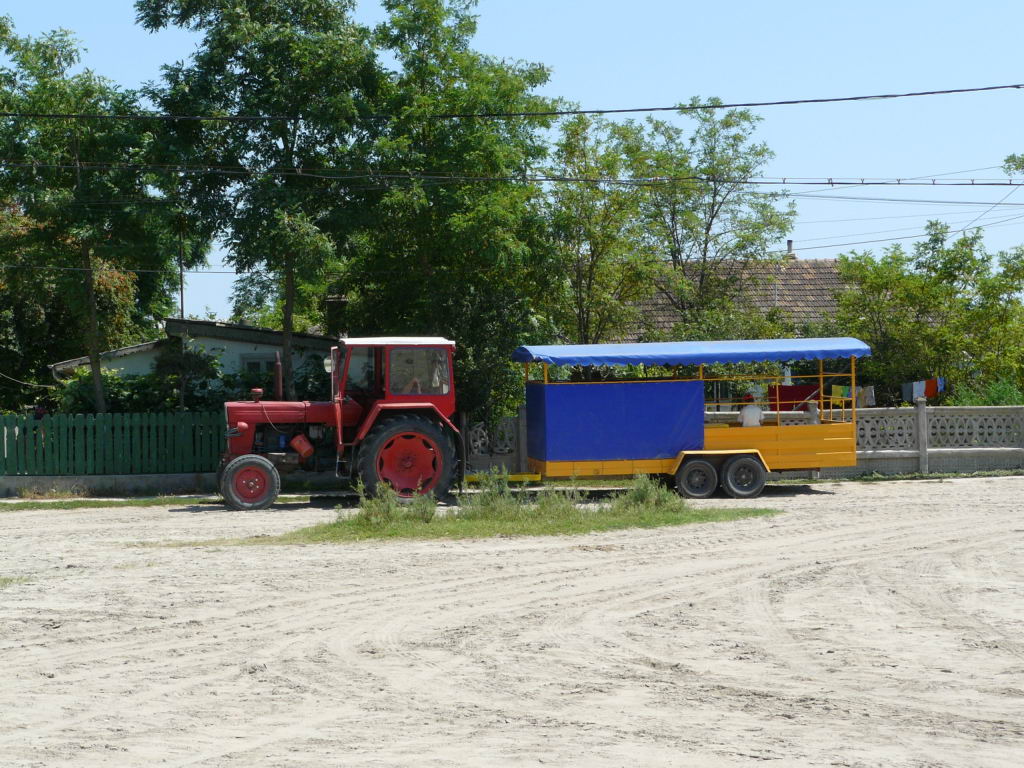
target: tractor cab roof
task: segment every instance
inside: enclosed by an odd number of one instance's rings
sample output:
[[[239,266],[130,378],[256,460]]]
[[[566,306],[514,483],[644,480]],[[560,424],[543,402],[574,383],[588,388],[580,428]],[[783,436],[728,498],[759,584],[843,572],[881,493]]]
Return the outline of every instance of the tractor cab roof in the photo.
[[[369,337],[347,338],[339,339],[340,343],[350,346],[382,346],[389,345],[412,346],[455,346],[455,342],[441,337],[413,337],[389,336],[387,337]]]

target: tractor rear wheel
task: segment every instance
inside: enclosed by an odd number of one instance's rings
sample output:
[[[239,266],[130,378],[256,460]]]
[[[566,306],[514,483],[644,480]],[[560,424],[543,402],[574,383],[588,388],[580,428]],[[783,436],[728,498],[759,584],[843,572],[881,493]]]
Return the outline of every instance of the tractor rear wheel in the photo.
[[[280,476],[275,466],[265,457],[253,453],[237,457],[226,464],[220,476],[220,490],[228,507],[237,510],[253,510],[267,508],[275,501],[280,491]]]
[[[454,445],[450,434],[435,422],[422,416],[410,414],[389,419],[375,425],[359,448],[357,470],[366,495],[375,495],[382,486],[389,486],[400,499],[411,499],[431,492],[437,498],[445,498],[453,482],[456,459]]]

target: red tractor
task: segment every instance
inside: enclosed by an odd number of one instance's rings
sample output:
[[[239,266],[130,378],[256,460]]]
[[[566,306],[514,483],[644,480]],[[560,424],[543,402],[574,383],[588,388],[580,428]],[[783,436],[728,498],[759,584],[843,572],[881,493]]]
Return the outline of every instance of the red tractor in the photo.
[[[272,505],[280,490],[280,473],[296,470],[330,472],[347,481],[360,479],[368,495],[387,485],[402,499],[430,493],[439,498],[446,496],[463,471],[465,450],[461,436],[453,421],[456,407],[452,364],[455,343],[439,337],[344,338],[323,363],[331,375],[331,402],[304,402],[282,401],[279,387],[276,401],[263,401],[261,390],[253,390],[252,402],[226,402],[227,446],[218,474],[218,485],[228,507],[235,509],[261,509]]]

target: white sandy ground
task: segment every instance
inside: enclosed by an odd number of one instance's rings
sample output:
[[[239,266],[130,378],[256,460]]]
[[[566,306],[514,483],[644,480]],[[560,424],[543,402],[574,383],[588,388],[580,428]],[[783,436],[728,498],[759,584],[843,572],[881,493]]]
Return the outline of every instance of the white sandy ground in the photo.
[[[568,537],[270,547],[135,548],[134,542],[271,534],[334,517],[331,509],[296,504],[258,513],[229,512],[212,505],[0,513],[0,576],[28,579],[0,590],[0,765],[160,766],[748,766],[1001,766],[1024,766],[1024,477],[1007,478],[777,487],[757,502],[709,502],[786,509],[780,516],[725,523]]]

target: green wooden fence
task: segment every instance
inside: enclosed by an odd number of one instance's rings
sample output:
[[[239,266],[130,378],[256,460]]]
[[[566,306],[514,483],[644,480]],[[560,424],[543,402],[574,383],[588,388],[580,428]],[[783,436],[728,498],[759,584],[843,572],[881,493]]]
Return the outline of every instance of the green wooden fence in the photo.
[[[226,446],[224,412],[204,413],[176,413],[86,414],[61,414],[46,416],[39,420],[24,416],[0,415],[0,475],[82,475],[205,472],[216,471],[221,453]]]

